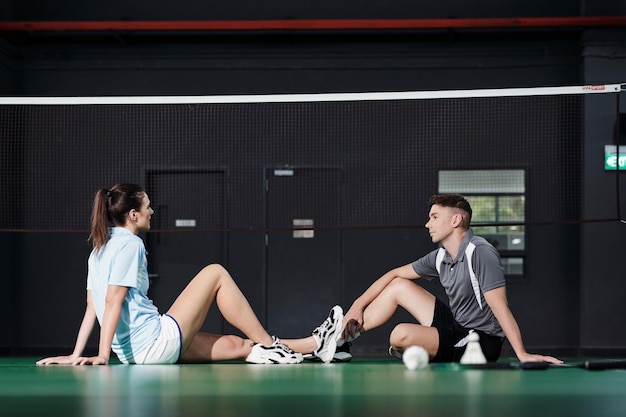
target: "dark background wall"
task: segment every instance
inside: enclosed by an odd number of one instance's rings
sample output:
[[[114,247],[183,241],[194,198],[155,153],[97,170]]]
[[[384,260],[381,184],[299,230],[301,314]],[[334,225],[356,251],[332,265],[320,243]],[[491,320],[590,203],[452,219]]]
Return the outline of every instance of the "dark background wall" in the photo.
[[[4,95],[189,95],[428,90],[570,85],[623,82],[626,74],[625,48],[626,30],[622,28],[571,28],[477,30],[238,33],[4,33],[0,43],[0,93]],[[522,328],[528,348],[552,351],[625,351],[626,334],[614,331],[622,325],[621,301],[626,292],[620,262],[626,248],[622,223],[590,223],[539,226],[528,230],[528,265],[525,278],[508,283],[510,304]],[[178,2],[174,11],[167,2],[111,2],[99,6],[67,1],[61,6],[34,0],[0,5],[0,20],[282,19],[287,18],[414,18],[626,15],[626,3],[609,1],[572,3],[568,1],[544,2],[519,1],[478,5],[451,1],[422,5],[412,2],[357,3],[349,2],[297,6],[291,2],[264,4],[240,1],[219,6],[197,1]],[[9,330],[0,339],[0,348],[16,352],[38,352],[71,347],[84,306],[84,281],[88,251],[85,233],[4,232],[0,234],[0,279],[5,290],[0,293],[0,325]],[[338,299],[345,307],[373,280],[388,269],[410,261],[433,248],[423,229],[344,232],[341,245],[341,288]],[[615,127],[610,118],[615,109],[594,106],[585,110],[584,152],[579,156],[583,171],[578,197],[583,218],[611,218],[615,207],[615,177],[605,172],[599,162],[605,144],[611,143]],[[266,257],[263,235],[232,232],[226,241],[227,255],[223,260],[265,321],[267,302],[263,289]],[[388,326],[358,343],[363,347],[381,351],[387,343]],[[10,169],[29,171],[35,167],[15,165],[14,156],[4,149],[2,175],[13,175]],[[2,200],[17,198],[24,175],[15,173],[16,182],[2,190]],[[95,189],[79,179],[72,194],[89,200]],[[423,200],[437,188],[434,180],[425,182],[417,199]],[[326,307],[321,307],[303,321],[322,320]],[[415,216],[426,218],[426,206]],[[532,181],[528,189],[529,201],[533,196]],[[489,161],[476,161],[479,166],[489,165]]]
[[[479,4],[450,0],[428,3],[417,3],[405,0],[379,1],[364,4],[351,0],[344,0],[339,2],[323,1],[308,5],[301,5],[286,1],[273,1],[260,4],[247,0],[242,0],[218,4],[187,0],[177,2],[175,7],[167,0],[125,2],[121,0],[115,0],[105,4],[88,5],[76,0],[66,0],[56,6],[41,0],[20,1],[6,2],[3,18],[17,20],[149,20],[164,19],[168,20],[205,19],[217,20],[240,19],[364,18],[422,17],[427,18],[456,17],[494,17],[511,16],[515,17],[538,16],[575,16],[582,13],[592,15],[617,14],[623,11],[623,5],[607,0],[595,2],[573,2],[565,0],[557,0],[547,4],[538,0],[529,1],[513,0],[505,5],[493,0]]]

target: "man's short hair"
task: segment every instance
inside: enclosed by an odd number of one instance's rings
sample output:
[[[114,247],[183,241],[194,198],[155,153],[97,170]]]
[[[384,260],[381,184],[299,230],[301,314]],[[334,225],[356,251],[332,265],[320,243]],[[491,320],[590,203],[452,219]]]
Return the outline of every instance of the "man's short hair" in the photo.
[[[469,203],[462,195],[456,194],[437,194],[430,197],[429,202],[429,207],[432,207],[434,205],[438,205],[444,207],[448,207],[460,210],[463,217],[463,226],[469,229],[472,216],[472,209]]]

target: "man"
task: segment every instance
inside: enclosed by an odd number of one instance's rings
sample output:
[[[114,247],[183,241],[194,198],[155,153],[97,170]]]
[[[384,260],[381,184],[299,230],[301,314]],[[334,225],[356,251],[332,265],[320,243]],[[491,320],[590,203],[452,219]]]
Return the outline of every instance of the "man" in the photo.
[[[537,362],[562,363],[554,357],[528,353],[524,347],[519,327],[508,306],[505,289],[505,280],[500,258],[496,249],[483,238],[476,236],[470,228],[472,209],[464,197],[454,194],[432,196],[429,201],[430,208],[429,219],[426,226],[433,242],[441,247],[412,263],[391,270],[374,282],[361,296],[356,299],[344,317],[342,335],[337,345],[352,341],[361,334],[386,323],[400,306],[408,311],[419,323],[401,323],[394,328],[390,336],[390,354],[400,358],[403,351],[413,345],[423,346],[429,354],[430,360],[436,362],[459,361],[464,352],[470,332],[477,332],[480,336],[481,347],[488,361],[498,361],[504,337],[508,339],[520,362]],[[420,278],[439,279],[449,299],[449,307],[423,288],[412,281]]]

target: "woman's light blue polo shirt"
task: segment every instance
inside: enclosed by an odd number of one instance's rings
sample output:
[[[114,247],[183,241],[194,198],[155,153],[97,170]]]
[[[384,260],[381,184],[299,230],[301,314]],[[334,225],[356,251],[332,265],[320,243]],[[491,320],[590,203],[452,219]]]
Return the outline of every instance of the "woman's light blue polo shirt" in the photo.
[[[116,331],[113,340],[112,349],[122,362],[133,362],[134,354],[140,352],[149,346],[159,335],[161,331],[160,315],[157,308],[147,296],[149,285],[147,266],[146,250],[142,239],[125,228],[113,227],[110,231],[110,240],[97,252],[92,250],[88,262],[87,289],[92,291],[93,300],[98,321],[102,324],[104,313],[106,296],[109,285],[128,287],[129,291],[122,305],[122,310]]]

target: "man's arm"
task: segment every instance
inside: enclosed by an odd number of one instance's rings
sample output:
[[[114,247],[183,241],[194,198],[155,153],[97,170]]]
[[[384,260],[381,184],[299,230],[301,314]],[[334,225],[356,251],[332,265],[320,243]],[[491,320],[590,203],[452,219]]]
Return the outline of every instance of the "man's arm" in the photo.
[[[495,316],[503,330],[513,349],[520,362],[539,362],[562,363],[562,361],[553,357],[528,353],[524,347],[520,329],[517,322],[512,313],[508,305],[506,294],[506,287],[502,286],[488,291],[484,293],[485,299]]]
[[[367,307],[387,286],[391,282],[397,278],[411,279],[413,280],[420,277],[414,270],[411,263],[389,271],[376,280],[364,293],[355,300],[349,310],[345,313],[343,322],[344,330],[343,338],[347,340],[349,336],[354,336],[356,332],[360,332],[363,324],[363,312]],[[351,322],[350,326],[346,325]]]

